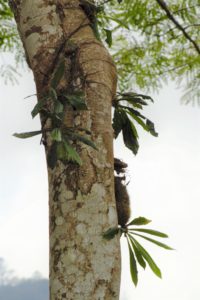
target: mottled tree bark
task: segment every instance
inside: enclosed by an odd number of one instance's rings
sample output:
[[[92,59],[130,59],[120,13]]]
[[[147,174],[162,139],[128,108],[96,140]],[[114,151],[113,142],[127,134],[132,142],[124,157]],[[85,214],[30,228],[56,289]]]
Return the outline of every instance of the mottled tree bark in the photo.
[[[81,166],[70,163],[66,164],[58,161],[54,169],[48,168],[49,189],[50,241],[50,299],[52,300],[119,299],[120,267],[120,254],[119,237],[107,242],[102,237],[102,233],[109,228],[117,225],[117,218],[114,194],[113,161],[113,133],[111,123],[111,103],[116,91],[116,70],[110,55],[102,44],[96,39],[88,19],[77,0],[14,0],[9,2],[13,10],[26,55],[27,61],[33,72],[36,84],[38,99],[48,90],[53,75],[60,62],[64,60],[65,66],[65,75],[58,86],[58,91],[71,86],[83,90],[86,96],[88,110],[82,111],[73,111],[66,107],[65,112],[65,125],[73,127],[79,126],[92,131],[92,139],[98,147],[97,151],[83,144],[77,143],[76,148],[83,162]],[[47,135],[46,154],[48,154],[52,141]],[[41,114],[41,121],[43,125],[43,118]]]

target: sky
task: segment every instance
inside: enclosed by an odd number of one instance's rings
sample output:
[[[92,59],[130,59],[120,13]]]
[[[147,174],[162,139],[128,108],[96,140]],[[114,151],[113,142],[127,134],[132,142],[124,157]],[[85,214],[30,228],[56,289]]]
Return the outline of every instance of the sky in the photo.
[[[128,163],[128,170],[127,177],[130,182],[128,186],[132,209],[132,218],[142,216],[152,220],[150,227],[169,234],[169,239],[164,241],[177,250],[167,251],[147,243],[143,243],[161,269],[163,276],[162,280],[154,276],[148,268],[144,271],[139,268],[139,283],[136,289],[131,282],[126,241],[122,240],[122,258],[123,262],[122,273],[121,300],[146,300],[151,294],[151,299],[158,300],[200,300],[199,278],[200,262],[200,241],[199,237],[200,213],[200,187],[199,183],[200,173],[200,107],[180,104],[181,91],[176,89],[174,84],[170,83],[162,89],[159,95],[153,95],[155,103],[146,108],[145,113],[155,124],[159,137],[155,138],[140,130],[140,150],[136,157],[124,147],[120,138],[115,144],[115,156],[122,159]],[[27,96],[36,93],[31,73],[24,71],[18,85],[5,84],[0,77],[0,138],[1,142],[0,155],[0,257],[5,261],[7,268],[13,270],[14,275],[20,278],[29,278],[38,270],[43,277],[48,277],[48,196],[47,175],[44,151],[38,136],[27,140],[21,140],[12,136],[13,133],[40,129],[38,118],[32,120],[30,113],[36,102],[35,97],[23,99]]]

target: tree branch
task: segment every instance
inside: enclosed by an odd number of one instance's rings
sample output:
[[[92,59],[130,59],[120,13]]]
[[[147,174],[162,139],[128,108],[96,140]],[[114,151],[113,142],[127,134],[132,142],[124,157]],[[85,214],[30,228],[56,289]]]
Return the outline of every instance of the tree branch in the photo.
[[[198,54],[200,54],[200,49],[198,45],[195,40],[194,41],[181,25],[176,19],[170,11],[168,7],[164,1],[162,0],[156,0],[159,5],[165,12],[167,16],[176,26],[183,34],[187,40],[189,40],[193,45]]]

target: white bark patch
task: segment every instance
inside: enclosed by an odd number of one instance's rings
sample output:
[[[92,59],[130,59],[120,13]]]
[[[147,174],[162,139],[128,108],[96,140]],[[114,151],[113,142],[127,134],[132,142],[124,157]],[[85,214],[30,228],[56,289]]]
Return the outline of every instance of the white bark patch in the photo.
[[[116,207],[111,206],[110,205],[108,215],[110,225],[111,224],[113,224],[115,222],[116,218]]]
[[[45,49],[46,52],[52,53],[52,40],[58,40],[58,37],[62,37],[63,34],[62,29],[60,26],[60,20],[56,12],[56,5],[49,5],[47,6],[44,0],[27,0],[22,3],[20,19],[20,27],[22,28],[23,36],[23,41],[31,63],[34,67],[34,58],[41,49]]]
[[[68,266],[68,264],[74,263],[77,258],[76,253],[75,255],[75,251],[68,251],[65,255],[64,254],[62,258],[61,256],[61,259],[64,265],[67,266]]]
[[[67,192],[66,190],[66,195],[65,197],[68,201],[68,199],[72,199],[74,195],[72,191],[68,190]]]
[[[52,282],[52,288],[55,294],[62,288],[62,284],[58,279],[54,279]]]
[[[106,191],[105,193],[105,188],[103,184],[97,183],[95,183],[92,187],[91,191],[91,195],[93,195],[94,194],[96,198],[97,196],[97,201],[101,201],[102,199],[103,198],[104,198]]]
[[[61,217],[57,217],[55,223],[57,223],[55,224],[59,226],[63,225],[64,221],[63,217],[59,216]]]
[[[76,230],[79,235],[85,236],[87,233],[87,229],[85,224],[80,223],[80,225],[79,223],[76,227]]]

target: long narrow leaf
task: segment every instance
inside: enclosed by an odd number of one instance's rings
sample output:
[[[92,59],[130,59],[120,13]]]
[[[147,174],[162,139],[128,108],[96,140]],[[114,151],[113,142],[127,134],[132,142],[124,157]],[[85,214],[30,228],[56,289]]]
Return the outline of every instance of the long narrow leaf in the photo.
[[[74,93],[70,92],[63,94],[64,97],[66,102],[70,104],[71,106],[77,110],[86,110],[88,109],[87,106],[84,92],[82,91],[74,91],[72,92]]]
[[[106,18],[107,19],[109,19],[117,23],[122,27],[127,28],[125,29],[129,29],[128,25],[123,21],[117,18],[113,17],[107,15]]]
[[[163,238],[168,238],[168,235],[166,234],[155,230],[142,228],[131,228],[128,230],[142,232],[153,235]]]
[[[130,261],[130,271],[132,280],[135,286],[137,286],[138,280],[138,273],[136,261],[134,255],[134,254],[131,247],[129,243],[129,240],[127,239],[129,251]]]
[[[94,142],[89,139],[86,137],[82,135],[72,132],[69,131],[66,135],[67,135],[67,138],[74,141],[77,140],[91,147],[96,150],[98,150],[98,149],[94,143]]]
[[[42,132],[40,129],[39,131],[35,131],[23,133],[14,133],[13,136],[19,138],[24,139],[28,138],[41,134]]]
[[[108,45],[110,48],[112,45],[112,31],[108,29],[104,28],[103,30],[104,30],[106,34],[106,38],[105,41]]]
[[[123,127],[124,123],[124,112],[123,112],[120,110],[116,108],[115,107],[113,121],[112,126],[114,130],[114,134],[115,138],[117,138]]]
[[[142,127],[145,131],[150,132],[149,129],[149,128],[146,124],[141,118],[130,112],[130,110],[128,110],[129,115]]]
[[[33,119],[39,112],[40,112],[46,103],[47,99],[42,99],[44,100],[38,100],[40,101],[36,104],[31,113]]]
[[[153,239],[146,237],[146,236],[135,233],[133,233],[133,234],[138,236],[155,244],[158,246],[168,250],[174,250],[174,249],[165,244]]]
[[[143,107],[141,106],[145,105],[146,107],[147,103],[140,98],[132,97],[124,96],[120,98],[118,96],[117,100],[118,102],[125,101],[127,101],[131,106],[135,106],[140,109],[143,109]]]
[[[152,258],[149,254],[142,246],[133,236],[129,235],[130,239],[133,241],[136,246],[138,250],[146,261],[151,269],[154,273],[154,274],[160,278],[162,278],[162,276],[161,272],[159,268],[156,264]]]
[[[57,68],[55,73],[51,81],[51,87],[54,89],[56,89],[60,81],[64,74],[65,69],[65,65],[64,61],[61,61]]]
[[[136,246],[132,240],[131,238],[130,241],[133,249],[135,253],[136,258],[141,267],[144,269],[146,268],[146,264],[145,260],[144,260],[142,255],[139,250],[138,250]]]
[[[124,144],[125,144],[127,148],[128,148],[136,155],[138,151],[139,147],[138,138],[138,134],[136,129],[134,125],[129,119],[126,115],[126,122],[122,129],[123,135]]]
[[[154,102],[153,98],[147,95],[141,94],[137,94],[138,97],[142,97],[144,99],[151,100],[149,101]]]
[[[149,101],[153,102],[155,101],[151,98],[153,97],[147,96],[149,95],[140,94],[132,92],[126,92],[128,93],[123,93],[119,94],[123,97],[125,96],[126,97],[130,97],[134,98],[138,97],[146,100],[151,100]]]
[[[135,116],[137,116],[145,120],[147,118],[144,116],[138,111],[128,106],[123,105],[119,105],[120,108],[127,110],[132,114]]]

